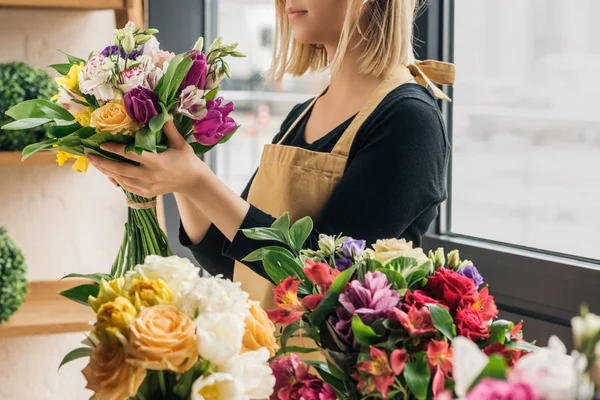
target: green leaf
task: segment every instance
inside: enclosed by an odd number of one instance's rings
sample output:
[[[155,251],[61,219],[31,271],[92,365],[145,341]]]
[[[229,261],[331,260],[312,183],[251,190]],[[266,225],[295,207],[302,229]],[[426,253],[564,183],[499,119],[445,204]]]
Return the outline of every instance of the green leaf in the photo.
[[[293,254],[288,250],[282,247],[274,246],[268,246],[254,251],[243,259],[242,261],[250,262],[254,262],[263,260],[267,252],[271,252],[280,253],[291,258],[294,258]]]
[[[387,276],[388,282],[392,283],[395,289],[399,290],[407,288],[407,285],[405,280],[401,273],[397,271],[385,268],[379,268],[376,270],[381,272]]]
[[[56,143],[52,138],[52,140],[48,140],[43,142],[31,144],[26,147],[25,148],[22,153],[22,158],[23,162],[25,160],[32,155],[40,151],[46,150],[53,147],[52,146]]]
[[[338,275],[333,282],[329,290],[329,291],[334,292],[340,295],[344,289],[358,267],[357,265],[356,265],[349,268]]]
[[[428,276],[427,271],[420,269],[418,269],[409,274],[406,278],[408,288],[412,290],[420,289],[423,285],[423,280]]]
[[[271,228],[275,229],[282,233],[283,233],[285,237],[290,228],[290,218],[288,213],[285,213],[277,219],[272,225]]]
[[[300,353],[304,354],[311,353],[319,351],[319,349],[317,348],[308,348],[296,346],[289,346],[286,348],[288,353]]]
[[[280,338],[280,340],[281,348],[284,354],[288,352],[286,348],[289,338],[294,334],[300,329],[300,323],[299,321],[291,324],[285,327]]]
[[[98,283],[103,279],[107,281],[110,281],[114,279],[111,275],[107,274],[100,273],[92,274],[83,274],[73,273],[67,275],[62,278],[61,279],[61,280],[73,278],[82,278],[91,280]]]
[[[332,386],[338,393],[345,392],[344,382],[348,378],[344,375],[340,378],[335,376],[331,369],[329,364],[325,362],[312,361],[308,360],[305,363],[315,368],[323,380]]]
[[[370,327],[364,324],[358,315],[354,315],[352,319],[351,327],[355,338],[358,343],[363,346],[371,346],[379,342],[380,340],[374,330]]]
[[[168,111],[162,103],[160,108],[162,109],[161,113],[155,116],[150,120],[148,125],[149,129],[153,132],[158,132],[162,131],[164,124],[171,120],[172,120],[172,116],[168,112]]]
[[[506,333],[510,331],[514,327],[514,323],[510,321],[504,320],[496,320],[491,323],[490,329],[490,336],[486,343],[489,344],[496,342],[503,344],[506,342]]]
[[[455,328],[452,317],[448,311],[443,307],[439,305],[435,304],[427,304],[430,312],[434,327],[439,331],[446,337],[451,340],[455,337]]]
[[[63,51],[59,50],[59,52],[60,52],[67,56],[67,58],[70,64],[77,64],[77,65],[83,62],[84,64],[85,62],[86,61],[82,59],[71,55]]]
[[[88,130],[85,131],[81,130],[76,132],[77,136],[83,138],[82,142],[87,144],[87,143],[99,145],[108,142],[112,142],[122,144],[132,144],[135,139],[131,136],[119,134],[113,134],[106,132],[95,132],[90,136],[85,139],[79,135],[79,131],[83,131],[84,135],[92,132]]]
[[[59,369],[64,365],[72,361],[82,358],[89,357],[90,353],[94,350],[92,348],[88,347],[81,347],[83,348],[78,348],[68,353],[63,359],[60,364]]]
[[[313,220],[309,217],[304,217],[293,224],[289,231],[290,242],[291,246],[295,251],[299,253],[302,249],[305,243],[313,229]]]
[[[179,62],[169,83],[169,86],[166,92],[166,101],[163,103],[169,103],[172,98],[176,97],[179,88],[193,64],[194,62],[191,58],[191,54],[188,54]]]
[[[242,230],[245,236],[249,238],[254,240],[267,241],[277,241],[285,244],[286,240],[285,235],[280,231],[276,229],[270,228],[253,228],[247,229]]]
[[[217,145],[206,146],[199,144],[201,143],[195,142],[191,142],[190,145],[194,151],[195,154],[204,154],[206,153],[216,146]]]
[[[66,124],[55,125],[50,127],[49,132],[50,136],[57,139],[62,138],[73,133],[77,131],[81,128],[81,125],[75,121],[70,121]]]
[[[155,93],[157,93],[162,103],[167,103],[167,97],[169,86],[174,74],[178,64],[182,60],[185,55],[184,53],[175,56],[170,62],[166,72],[161,78],[157,84],[155,88]]]
[[[391,268],[399,272],[401,272],[417,264],[417,260],[415,258],[407,257],[402,256],[402,257],[397,258],[390,261],[384,265],[388,268]]]
[[[530,343],[523,341],[518,341],[514,340],[516,341],[511,341],[507,343],[506,344],[506,348],[510,350],[517,350],[515,349],[526,351],[534,351],[538,350],[538,347]]]
[[[3,130],[23,130],[33,128],[47,123],[52,121],[52,119],[44,118],[26,118],[24,119],[20,119],[4,125],[2,127]]]
[[[58,72],[59,74],[63,75],[63,76],[68,74],[70,70],[71,66],[71,64],[66,63],[64,64],[52,64],[47,66],[51,68],[52,68]]]
[[[217,96],[220,89],[220,86],[217,86],[204,95],[204,99],[207,100],[215,100]]]
[[[88,300],[89,296],[97,297],[99,292],[99,286],[92,284],[85,284],[78,286],[59,293],[60,295],[78,303],[89,306]]]
[[[506,374],[508,370],[508,367],[503,357],[498,355],[492,355],[489,359],[488,363],[477,378],[473,382],[469,389],[470,390],[474,387],[484,378],[490,378],[498,380],[506,380]]]
[[[89,127],[83,127],[72,134],[75,136],[81,139],[87,139],[98,133],[95,131],[95,128]]]
[[[374,259],[367,259],[366,262],[366,264],[368,271],[373,272],[377,270],[380,270],[384,268],[382,264],[378,261]]]
[[[154,133],[147,127],[143,127],[135,134],[135,146],[151,152],[156,152],[156,142]]]
[[[266,272],[276,284],[291,276],[295,276],[304,282],[307,279],[300,265],[296,261],[295,259],[281,252],[273,252],[267,251],[263,259],[263,264]]]
[[[335,279],[330,288],[321,302],[313,312],[309,316],[312,326],[320,326],[323,321],[330,315],[338,304],[339,296],[354,273],[359,266],[356,265],[339,274]]]
[[[427,396],[430,378],[430,370],[426,361],[426,352],[421,352],[416,354],[415,353],[416,359],[407,363],[404,368],[403,373],[404,377],[409,388],[414,397],[419,400],[425,400]]]
[[[219,141],[218,144],[224,144],[228,142],[235,134],[239,129],[242,126],[238,125],[232,132],[228,134]]]
[[[9,116],[17,120],[28,118],[43,118],[70,121],[75,119],[73,115],[68,111],[60,106],[50,101],[42,99],[35,99],[22,102],[10,108],[6,113]]]

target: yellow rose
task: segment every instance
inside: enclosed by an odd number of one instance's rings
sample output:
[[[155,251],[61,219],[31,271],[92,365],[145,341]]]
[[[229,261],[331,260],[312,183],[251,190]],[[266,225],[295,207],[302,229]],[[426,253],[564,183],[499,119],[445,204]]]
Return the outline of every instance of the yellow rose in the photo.
[[[123,297],[128,298],[128,294],[125,288],[125,277],[120,277],[109,282],[103,279],[101,280],[99,293],[97,297],[90,296],[88,299],[88,302],[94,311],[97,312],[102,304],[114,301],[116,299],[119,297]]]
[[[274,335],[275,329],[275,325],[271,322],[266,313],[260,306],[260,303],[255,301],[249,301],[250,307],[249,309],[250,313],[245,322],[245,331],[242,346],[242,352],[256,350],[264,346],[270,353],[270,356],[273,357],[279,349],[277,342]]]
[[[123,297],[119,297],[112,301],[101,305],[98,310],[97,315],[97,322],[94,328],[94,333],[101,342],[114,347],[119,345],[121,341],[119,340],[118,333],[125,337],[127,336],[129,327],[135,319],[137,315],[137,311],[131,302],[127,299]]]
[[[73,115],[77,121],[82,127],[86,127],[90,126],[90,122],[91,116],[90,112],[85,111],[87,112],[82,112],[74,113]]]
[[[84,368],[82,372],[87,381],[87,389],[94,391],[93,399],[100,400],[121,400],[134,397],[146,377],[146,372],[143,368],[127,363],[124,349],[122,347],[114,348],[100,344],[92,351],[88,365]]]
[[[133,279],[129,291],[129,295],[138,310],[144,307],[159,305],[166,305],[171,304],[172,298],[172,292],[162,279],[155,280],[137,279]]]
[[[124,105],[117,102],[110,102],[92,112],[90,122],[90,126],[95,128],[101,132],[107,132],[113,134],[121,134],[134,135],[141,127],[141,125],[132,119],[127,113]]]
[[[79,65],[72,65],[67,75],[63,77],[59,77],[55,78],[56,83],[60,86],[64,86],[68,89],[72,91],[74,90],[79,91],[78,82],[78,78],[79,74],[84,68],[84,64],[80,63]]]
[[[427,256],[421,248],[413,248],[413,244],[412,241],[408,242],[404,239],[388,239],[384,240],[379,240],[372,246],[375,252],[374,257],[375,259],[384,265],[397,258],[402,257],[415,258],[420,266],[422,264],[429,260]]]
[[[155,306],[143,308],[138,317],[130,327],[128,349],[133,358],[128,361],[145,369],[156,370],[169,370],[180,373],[185,372],[197,362],[199,357],[197,348],[196,327],[194,321],[186,314],[180,311],[176,307],[168,305]]]

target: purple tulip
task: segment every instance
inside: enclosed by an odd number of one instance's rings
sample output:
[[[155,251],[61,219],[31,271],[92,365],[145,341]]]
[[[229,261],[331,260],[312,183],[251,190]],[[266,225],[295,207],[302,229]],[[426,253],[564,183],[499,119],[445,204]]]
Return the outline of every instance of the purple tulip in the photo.
[[[234,110],[234,104],[230,101],[222,106],[223,98],[217,98],[219,99],[206,101],[206,105],[207,111],[206,115],[202,120],[193,120],[194,130],[194,136],[197,142],[205,146],[211,146],[217,144],[225,137],[233,132],[237,127],[235,120],[228,115]]]
[[[124,94],[124,105],[129,116],[136,121],[145,125],[155,116],[158,114],[160,109],[159,100],[156,94],[151,90],[142,86],[137,86]]]
[[[365,250],[366,244],[365,240],[355,240],[349,237],[342,245],[342,254],[347,258],[351,259],[355,259],[359,258],[363,255]]]
[[[475,266],[471,265],[467,265],[459,269],[457,272],[461,275],[468,278],[472,279],[476,286],[478,288],[484,281],[483,277],[480,274]]]
[[[181,91],[189,86],[194,86],[200,89],[204,89],[205,84],[208,71],[208,65],[207,60],[205,55],[197,50],[192,50],[191,55],[192,53],[191,59],[193,63],[186,76],[180,86],[180,91]]]

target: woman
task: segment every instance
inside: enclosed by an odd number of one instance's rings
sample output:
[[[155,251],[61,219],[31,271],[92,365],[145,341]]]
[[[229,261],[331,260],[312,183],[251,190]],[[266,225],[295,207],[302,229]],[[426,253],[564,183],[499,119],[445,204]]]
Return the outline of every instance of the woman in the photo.
[[[241,282],[254,299],[266,301],[272,296],[264,269],[260,263],[240,264],[243,258],[262,245],[245,237],[239,229],[270,226],[276,218],[287,211],[294,221],[309,214],[316,222],[306,246],[316,248],[319,233],[334,234],[341,233],[373,242],[378,238],[401,237],[420,245],[422,236],[436,216],[438,205],[446,198],[445,179],[449,148],[444,126],[435,98],[448,98],[423,74],[429,69],[438,74],[429,76],[439,83],[451,84],[453,80],[453,65],[433,62],[415,64],[411,37],[417,0],[276,0],[277,20],[277,37],[272,73],[277,81],[286,73],[301,75],[309,70],[331,69],[331,82],[325,93],[310,101],[296,106],[287,117],[272,144],[265,147],[259,168],[241,196],[236,195],[198,159],[171,122],[164,127],[170,148],[163,154],[125,155],[140,166],[127,165],[93,157],[89,161],[113,181],[130,191],[147,197],[174,192],[182,219],[181,239],[208,272],[233,277]],[[105,144],[104,149],[123,155],[123,145]]]

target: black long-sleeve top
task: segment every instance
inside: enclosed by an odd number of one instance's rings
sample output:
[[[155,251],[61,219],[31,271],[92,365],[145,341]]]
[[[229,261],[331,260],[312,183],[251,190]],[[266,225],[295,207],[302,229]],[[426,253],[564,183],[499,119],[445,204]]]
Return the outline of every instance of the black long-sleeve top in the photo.
[[[344,174],[325,206],[319,219],[314,222],[314,228],[304,247],[317,249],[319,234],[344,235],[366,240],[368,245],[381,238],[403,238],[413,241],[415,246],[420,246],[422,238],[437,215],[438,206],[447,196],[445,181],[450,146],[441,114],[430,91],[416,84],[405,84],[390,92],[359,129],[352,145]],[[180,229],[180,242],[189,248],[202,267],[212,275],[221,274],[228,278],[233,276],[234,260],[240,261],[253,251],[267,244],[249,239],[240,230],[231,243],[213,224],[199,244],[192,244],[182,225]],[[304,132],[310,111],[284,140],[283,145],[295,146],[318,152],[331,152],[354,116],[320,139],[310,144],[304,141]],[[270,215],[252,205],[240,228],[269,227],[279,215]],[[311,101],[294,106],[272,143],[277,143]],[[264,277],[268,279],[261,262],[244,263]],[[254,175],[240,197],[247,199]]]

